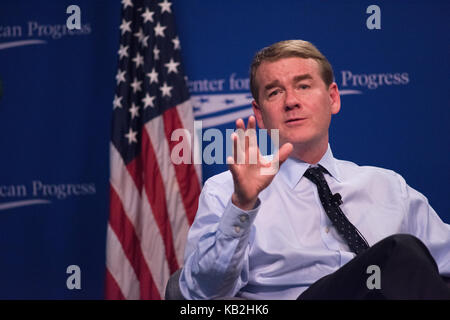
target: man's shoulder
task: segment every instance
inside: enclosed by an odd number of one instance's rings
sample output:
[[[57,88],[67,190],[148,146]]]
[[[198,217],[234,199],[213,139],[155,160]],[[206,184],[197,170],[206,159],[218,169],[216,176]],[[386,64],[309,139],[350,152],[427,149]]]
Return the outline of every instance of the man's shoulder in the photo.
[[[402,176],[393,170],[385,168],[369,165],[359,165],[353,162],[345,160],[340,160],[336,159],[336,164],[339,170],[344,176],[353,177],[360,175],[368,175],[374,178],[382,178],[398,180],[403,180]]]
[[[365,186],[379,190],[384,190],[384,192],[403,196],[407,194],[407,184],[404,178],[399,174],[393,170],[375,166],[367,165],[359,165],[350,161],[341,160],[337,160],[337,166],[343,180],[353,185]]]

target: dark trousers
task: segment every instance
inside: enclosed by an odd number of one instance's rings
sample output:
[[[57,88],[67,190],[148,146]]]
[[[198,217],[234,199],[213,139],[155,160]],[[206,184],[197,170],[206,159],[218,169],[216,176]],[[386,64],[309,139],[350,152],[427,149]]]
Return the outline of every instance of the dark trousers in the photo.
[[[450,288],[439,274],[437,265],[426,246],[414,236],[403,234],[398,234],[386,238],[377,243],[359,255],[335,272],[320,279],[300,295],[298,299],[312,300],[321,299],[331,299],[335,300],[350,299],[450,299]],[[376,276],[380,281],[376,282]],[[368,269],[369,266],[376,266]],[[379,271],[377,275],[377,267]]]

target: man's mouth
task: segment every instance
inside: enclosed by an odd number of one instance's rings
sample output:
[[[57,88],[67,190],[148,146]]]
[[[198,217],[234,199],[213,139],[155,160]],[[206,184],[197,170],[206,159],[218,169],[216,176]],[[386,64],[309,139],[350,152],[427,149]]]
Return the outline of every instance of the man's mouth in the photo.
[[[285,123],[289,126],[294,125],[298,125],[303,123],[306,119],[307,118],[297,117],[299,118],[294,118],[288,119]]]

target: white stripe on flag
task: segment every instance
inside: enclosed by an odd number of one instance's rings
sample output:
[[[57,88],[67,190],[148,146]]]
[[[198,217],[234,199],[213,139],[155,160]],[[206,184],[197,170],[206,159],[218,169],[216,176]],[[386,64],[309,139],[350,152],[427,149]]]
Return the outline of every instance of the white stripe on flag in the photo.
[[[197,132],[194,132],[194,118],[192,108],[192,104],[190,100],[188,100],[183,103],[177,106],[177,111],[184,128],[189,130],[194,140],[192,141],[199,141],[198,139]],[[202,169],[201,164],[195,164],[194,166],[197,174],[200,188],[202,185]],[[194,147],[193,149],[191,144],[191,151],[194,152]],[[191,159],[194,159],[193,154]],[[202,152],[201,148],[198,149]],[[202,156],[200,153],[200,157]]]
[[[140,197],[139,192],[132,178],[126,168],[120,155],[114,145],[111,142],[110,147],[111,175],[110,180],[111,184],[117,192],[126,213],[133,226],[140,243],[142,252],[152,275],[155,284],[162,298],[164,295],[164,288],[170,276],[169,268],[165,253],[165,246],[160,233],[147,197],[145,191],[143,199]],[[139,225],[136,224],[139,220]]]
[[[135,300],[140,299],[140,290],[139,281],[123,250],[122,246],[110,224],[108,222],[107,237],[107,241],[108,249],[106,255],[106,264],[107,268],[117,283],[122,293],[126,299]]]
[[[171,160],[169,145],[165,137],[163,117],[156,117],[150,121],[145,125],[145,129],[152,140],[152,144],[155,149],[156,158],[163,182],[168,214],[171,226],[174,246],[178,264],[181,266],[183,264],[184,254],[184,249],[187,238],[187,234],[189,230],[189,225],[175,172],[174,165]]]

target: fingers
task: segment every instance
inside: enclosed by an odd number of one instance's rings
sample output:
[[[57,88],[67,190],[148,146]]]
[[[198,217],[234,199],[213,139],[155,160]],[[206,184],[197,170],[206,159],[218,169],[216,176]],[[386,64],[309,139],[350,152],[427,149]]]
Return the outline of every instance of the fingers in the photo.
[[[233,142],[233,156],[235,163],[243,163],[243,162],[245,158],[245,142],[243,142],[243,139],[245,139],[245,125],[244,121],[240,118],[236,120],[236,129],[234,133],[232,133],[231,138]]]
[[[250,146],[255,146],[257,145],[256,130],[256,121],[254,116],[250,116],[248,120],[248,124],[247,128],[248,134],[247,134],[249,138]]]
[[[250,116],[248,119],[248,122],[247,129],[256,129],[256,120],[254,116]],[[240,118],[236,120],[236,129],[241,129],[245,131],[246,130],[245,125],[245,124],[242,118]]]
[[[245,126],[244,121],[240,118],[236,120],[236,129],[240,129],[245,130]]]
[[[254,116],[250,116],[248,120],[248,129],[256,129],[256,121]]]
[[[233,176],[237,175],[237,172],[245,169],[238,169],[239,165],[256,165],[256,168],[260,169],[259,173],[262,175],[275,175],[278,171],[280,166],[289,156],[293,150],[293,145],[290,143],[283,144],[271,161],[266,161],[261,154],[257,143],[256,128],[256,121],[254,116],[249,116],[247,128],[245,128],[245,124],[242,119],[238,119],[236,122],[237,131],[231,134],[232,146],[232,156],[227,158],[227,162]]]
[[[227,164],[232,165],[230,164],[234,164],[238,162],[238,154],[240,154],[242,152],[239,147],[238,140],[239,140],[238,137],[237,133],[233,132],[230,137],[231,143],[232,141],[232,145],[231,152],[232,150],[232,155],[227,157]]]
[[[245,128],[245,122],[240,118],[236,120],[236,131],[231,135],[232,145],[232,159],[230,159],[230,162],[241,164],[257,164],[260,157],[259,151],[257,143],[256,128],[256,121],[254,116],[249,116],[247,128]]]
[[[265,163],[263,168],[261,168],[261,174],[264,175],[274,175],[278,172],[279,168],[284,161],[288,158],[290,154],[293,150],[293,145],[290,143],[285,143],[278,151],[273,158],[271,162],[269,162]]]

